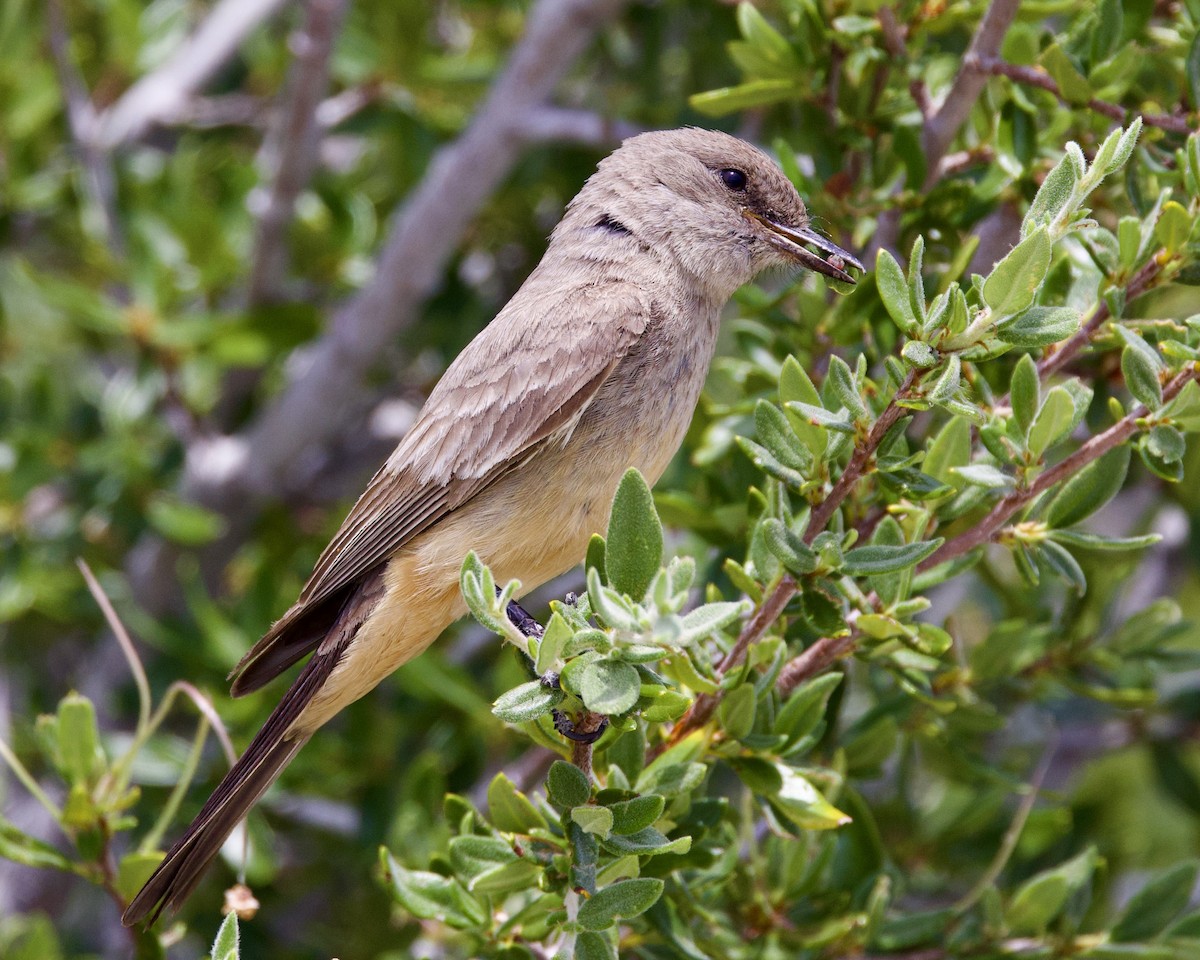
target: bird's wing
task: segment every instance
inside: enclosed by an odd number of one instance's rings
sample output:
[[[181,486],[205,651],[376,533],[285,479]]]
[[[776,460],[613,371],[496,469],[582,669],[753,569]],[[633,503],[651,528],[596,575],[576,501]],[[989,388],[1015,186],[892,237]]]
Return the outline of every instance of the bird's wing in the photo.
[[[646,295],[630,283],[579,286],[562,293],[546,283],[528,285],[457,358],[431,394],[418,419],[384,466],[378,471],[320,557],[296,604],[234,669],[236,694],[256,689],[320,644],[323,622],[336,616],[336,609],[323,612],[344,591],[412,539],[534,455],[541,445],[567,436],[604,381],[645,330],[653,311]]]

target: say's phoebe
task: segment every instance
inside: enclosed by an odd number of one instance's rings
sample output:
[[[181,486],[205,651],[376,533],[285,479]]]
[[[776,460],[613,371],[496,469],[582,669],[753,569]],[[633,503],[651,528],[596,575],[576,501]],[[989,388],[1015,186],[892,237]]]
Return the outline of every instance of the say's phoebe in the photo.
[[[265,724],[123,914],[124,923],[153,922],[165,906],[176,907],[186,898],[233,829],[320,725],[424,649],[466,609],[458,587],[460,564],[473,549],[501,582],[517,578],[530,590],[580,563],[592,533],[603,529],[619,479],[631,465],[655,483],[682,442],[713,356],[721,309],[736,289],[769,266],[796,263],[848,283],[847,264],[863,269],[854,257],[811,230],[803,201],[781,170],[761,151],[729,135],[694,128],[633,136],[603,162],[569,205],[540,263],[507,305],[453,362],[432,392],[414,425],[370,483],[321,557],[297,601],[233,669],[233,695],[255,691],[307,655],[308,661]]]

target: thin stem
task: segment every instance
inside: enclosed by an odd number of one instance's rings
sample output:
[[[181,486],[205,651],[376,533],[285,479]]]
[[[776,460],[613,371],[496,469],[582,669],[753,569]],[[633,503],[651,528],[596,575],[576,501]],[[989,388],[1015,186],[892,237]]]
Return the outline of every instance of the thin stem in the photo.
[[[1044,356],[1037,366],[1039,378],[1043,380],[1066,365],[1088,344],[1095,333],[1111,315],[1107,303],[1101,300],[1092,313],[1079,329],[1056,350]],[[1126,299],[1131,302],[1154,285],[1163,268],[1159,258],[1163,251],[1159,250],[1135,275],[1126,286]]]
[[[151,693],[145,670],[133,642],[103,589],[87,563],[81,558],[77,558],[76,563],[94,600],[102,612],[110,628],[113,632],[130,668],[138,694],[139,709],[138,714],[138,730],[144,729],[149,724],[152,705]]]
[[[5,741],[0,737],[0,758],[5,762],[16,777],[26,789],[47,811],[56,822],[61,826],[62,811],[41,788],[36,780]]]
[[[856,446],[846,467],[825,498],[813,507],[803,538],[810,545],[824,529],[860,479],[870,471],[874,455],[887,434],[906,412],[897,402],[908,398],[916,381],[916,371],[910,370],[893,397],[872,426],[866,437]],[[798,584],[794,578],[785,573],[751,614],[734,645],[716,667],[717,676],[722,676],[741,662],[749,646],[760,639],[780,617],[787,604],[797,592]],[[710,694],[701,694],[672,730],[668,743],[676,743],[689,733],[705,724],[712,715],[723,696],[723,690]]]
[[[1003,76],[1019,83],[1040,88],[1049,92],[1065,105],[1069,103],[1054,80],[1042,67],[1014,65],[995,56],[977,55],[973,57],[968,54],[963,63],[963,69],[986,75]],[[1140,116],[1145,124],[1184,135],[1190,134],[1194,128],[1194,118],[1188,115],[1175,114],[1137,113],[1117,104],[1091,97],[1086,104],[1092,110],[1124,124],[1134,116]]]
[[[922,143],[928,166],[926,189],[936,182],[939,163],[958,131],[966,121],[986,82],[986,75],[968,65],[974,60],[988,60],[996,57],[1009,27],[1016,15],[1020,0],[992,0],[973,37],[961,67],[950,89],[924,125]]]
[[[1027,791],[1002,839],[1000,846],[988,867],[973,887],[954,906],[953,910],[961,915],[975,905],[995,883],[1014,852],[1025,824],[1034,807],[1042,784],[1049,770],[1058,746],[1058,735],[1053,733],[1027,786]]]
[[[1092,437],[1069,456],[1037,477],[1028,487],[1012,492],[997,502],[988,514],[968,530],[944,543],[937,551],[918,566],[919,572],[956,558],[990,542],[1011,516],[1056,484],[1064,480],[1127,440],[1144,427],[1139,422],[1151,412],[1144,406],[1140,405],[1107,430]],[[1164,403],[1174,398],[1188,382],[1200,379],[1200,367],[1193,366],[1182,371],[1165,386],[1163,392]]]

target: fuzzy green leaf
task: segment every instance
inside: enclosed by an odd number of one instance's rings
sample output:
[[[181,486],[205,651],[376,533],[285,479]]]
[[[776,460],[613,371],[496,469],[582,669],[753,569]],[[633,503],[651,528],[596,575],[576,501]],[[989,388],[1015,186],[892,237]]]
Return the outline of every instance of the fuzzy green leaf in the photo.
[[[577,919],[583,929],[591,931],[605,930],[612,926],[620,919],[629,919],[637,916],[649,909],[661,897],[665,882],[656,878],[637,878],[622,881],[603,888],[584,902],[579,908]]]
[[[663,551],[663,533],[649,487],[639,471],[631,468],[622,478],[613,501],[606,539],[605,567],[609,582],[614,588],[638,601],[643,597],[661,564]]]
[[[1010,396],[1013,415],[1023,434],[1027,433],[1040,406],[1040,387],[1036,364],[1030,355],[1026,354],[1021,357],[1014,370],[1010,386]]]
[[[992,270],[984,282],[983,289],[983,298],[996,318],[1017,314],[1029,307],[1049,268],[1051,253],[1051,246],[1048,234],[1044,229],[1037,229],[1010,251]]]
[[[1049,526],[1057,528],[1073,526],[1092,514],[1110,500],[1120,489],[1123,484],[1128,467],[1130,451],[1128,446],[1119,446],[1092,463],[1066,482],[1050,502],[1046,512],[1046,521]]]
[[[580,695],[589,710],[610,716],[623,713],[632,708],[638,699],[640,688],[640,677],[635,667],[623,661],[602,659],[591,662],[584,667],[579,682]]]
[[[563,699],[563,692],[535,680],[520,685],[504,693],[494,702],[492,711],[495,716],[508,723],[521,723],[533,720],[547,713]]]
[[[942,537],[931,540],[899,545],[880,545],[874,544],[852,549],[845,554],[841,569],[843,573],[853,576],[870,575],[899,571],[913,566],[932,554],[944,541]]]
[[[876,285],[882,301],[888,313],[901,331],[910,336],[916,335],[920,327],[911,301],[910,292],[903,271],[898,263],[887,250],[881,248],[877,254],[876,265]]]

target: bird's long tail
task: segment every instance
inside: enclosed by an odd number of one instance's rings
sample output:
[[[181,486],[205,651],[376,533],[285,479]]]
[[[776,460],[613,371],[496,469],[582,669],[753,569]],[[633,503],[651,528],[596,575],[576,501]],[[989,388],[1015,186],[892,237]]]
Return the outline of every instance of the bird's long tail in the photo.
[[[128,926],[144,922],[152,925],[165,907],[177,908],[193,889],[230,834],[309,738],[309,734],[297,734],[290,728],[328,676],[342,651],[335,650],[313,656],[245,751],[222,780],[184,834],[174,845],[123,914],[122,921]]]

